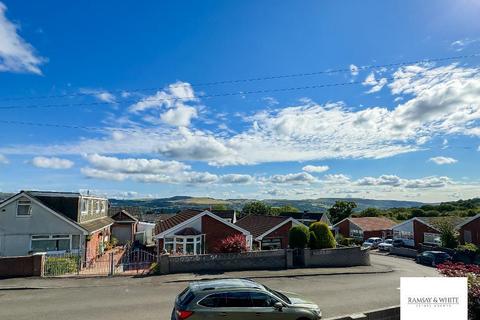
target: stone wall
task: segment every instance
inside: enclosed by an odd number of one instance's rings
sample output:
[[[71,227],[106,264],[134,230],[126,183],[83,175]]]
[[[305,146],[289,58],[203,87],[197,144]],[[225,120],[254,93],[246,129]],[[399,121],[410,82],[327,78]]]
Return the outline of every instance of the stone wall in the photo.
[[[158,262],[160,267],[160,274],[179,273],[186,273],[219,272],[245,270],[256,270],[283,269],[287,268],[287,255],[292,253],[286,250],[273,250],[269,251],[256,251],[234,254],[210,254],[191,256],[179,256],[161,255]]]
[[[340,247],[342,248],[316,250],[306,249],[303,250],[304,260],[304,267],[341,267],[364,266],[370,266],[370,257],[368,249],[363,249],[360,247]]]
[[[44,261],[44,254],[39,254],[37,255],[24,256],[12,257],[0,257],[0,278],[20,277],[37,276],[42,276],[42,273]]]
[[[407,257],[414,258],[417,256],[418,252],[416,249],[401,247],[392,247],[390,250],[390,254]]]

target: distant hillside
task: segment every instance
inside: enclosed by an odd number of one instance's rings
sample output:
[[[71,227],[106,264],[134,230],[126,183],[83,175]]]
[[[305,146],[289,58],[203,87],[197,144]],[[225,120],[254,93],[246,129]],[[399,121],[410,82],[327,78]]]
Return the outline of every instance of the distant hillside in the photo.
[[[6,199],[12,196],[14,194],[10,193],[4,193],[0,192],[0,202],[1,202]]]
[[[152,211],[162,213],[173,213],[186,208],[209,208],[207,207],[221,204],[233,209],[241,210],[245,203],[252,201],[252,199],[231,199],[223,200],[205,197],[176,196],[169,198],[147,199],[119,200],[120,199],[110,199],[111,205],[124,207],[133,206],[141,207],[146,211]],[[372,207],[380,209],[387,209],[397,207],[402,207],[407,208],[423,206],[425,203],[410,201],[382,200],[351,198],[346,199],[338,198],[320,198],[318,199],[292,200],[282,199],[269,199],[263,201],[271,206],[277,207],[285,205],[290,205],[295,207],[302,211],[319,212],[324,212],[333,205],[335,201],[342,200],[353,201],[357,203],[357,211]]]

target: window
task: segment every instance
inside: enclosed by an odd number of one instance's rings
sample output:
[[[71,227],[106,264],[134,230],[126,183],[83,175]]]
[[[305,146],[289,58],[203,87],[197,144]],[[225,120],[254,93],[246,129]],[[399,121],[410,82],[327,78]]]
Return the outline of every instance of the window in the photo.
[[[31,214],[31,209],[32,209],[30,200],[25,198],[22,198],[17,201],[17,216],[30,216]]]
[[[208,296],[201,300],[198,304],[205,307],[214,308],[226,307],[227,305],[226,294],[222,293],[218,294],[213,294]]]
[[[104,201],[100,201],[100,209],[101,213],[105,213],[105,207],[106,209],[105,203]]]
[[[227,293],[227,307],[236,308],[245,308],[252,307],[252,301],[250,298],[250,293],[248,292],[231,292]]]
[[[71,239],[70,235],[32,235],[31,240],[31,250],[34,252],[39,252],[60,251],[69,251],[71,248]]]
[[[252,301],[253,307],[273,307],[276,302],[279,302],[270,296],[264,293],[258,292],[253,292],[249,294]]]
[[[183,254],[187,254],[191,255],[200,254],[203,252],[203,238],[201,234],[197,236],[176,236],[164,239],[164,250],[169,253]]]
[[[433,244],[439,244],[441,243],[440,238],[440,234],[430,233],[424,233],[424,243]]]
[[[471,243],[472,241],[472,235],[471,231],[467,230],[465,230],[464,233],[464,242],[467,243]]]
[[[86,215],[88,212],[88,201],[85,199],[81,199],[81,213],[82,215]]]

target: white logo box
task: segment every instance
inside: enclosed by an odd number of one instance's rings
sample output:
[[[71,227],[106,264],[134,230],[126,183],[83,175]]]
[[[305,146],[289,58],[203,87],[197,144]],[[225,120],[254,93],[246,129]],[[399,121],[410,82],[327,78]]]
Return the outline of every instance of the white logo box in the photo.
[[[467,278],[439,277],[402,277],[400,283],[401,320],[468,320],[468,287]]]

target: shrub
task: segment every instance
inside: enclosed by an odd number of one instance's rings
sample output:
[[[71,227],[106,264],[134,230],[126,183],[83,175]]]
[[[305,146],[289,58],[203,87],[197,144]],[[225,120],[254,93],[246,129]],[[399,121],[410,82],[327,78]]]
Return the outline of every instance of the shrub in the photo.
[[[458,251],[466,252],[470,253],[474,253],[474,254],[478,252],[479,250],[479,249],[475,244],[471,243],[467,243],[464,245],[459,245],[457,248]]]
[[[292,227],[289,232],[289,244],[290,248],[304,248],[309,244],[310,236],[310,232],[308,228],[304,225],[303,224],[301,225],[297,225]]]
[[[229,236],[223,239],[218,246],[215,251],[219,253],[236,253],[245,252],[247,251],[247,247],[246,240],[244,235],[237,234],[235,235]]]
[[[458,243],[457,236],[458,238],[458,232],[457,232],[453,223],[447,219],[444,219],[436,223],[436,227],[440,232],[440,236],[442,244],[443,247],[453,249],[457,247]]]
[[[336,248],[336,244],[335,239],[332,233],[327,224],[320,222],[315,222],[310,225],[310,248],[313,249]]]
[[[340,242],[338,242],[342,245],[347,246],[353,246],[357,245],[357,241],[353,238],[342,238],[344,239]]]
[[[51,276],[60,275],[77,272],[79,265],[79,261],[80,257],[74,256],[69,257],[46,257],[45,266],[45,276]]]
[[[468,311],[470,320],[480,319],[480,267],[476,265],[459,263],[447,262],[436,267],[442,275],[449,277],[467,277],[468,281]]]

